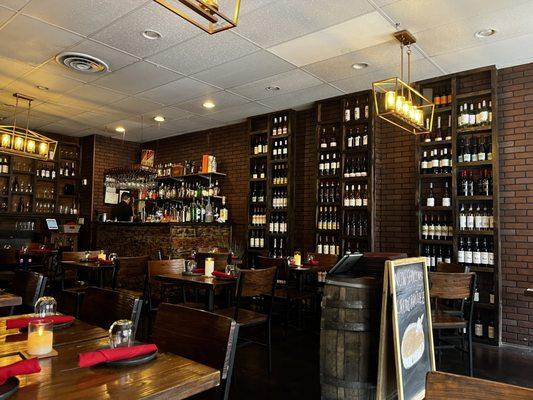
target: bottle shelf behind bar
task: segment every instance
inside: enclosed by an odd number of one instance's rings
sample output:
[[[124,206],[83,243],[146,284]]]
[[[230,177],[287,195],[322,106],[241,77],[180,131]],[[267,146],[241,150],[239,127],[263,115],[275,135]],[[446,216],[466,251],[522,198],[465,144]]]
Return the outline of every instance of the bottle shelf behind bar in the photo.
[[[340,255],[347,252],[370,251],[373,247],[373,211],[372,207],[373,179],[373,112],[371,91],[364,91],[317,103],[317,169],[315,247],[316,253]]]
[[[499,255],[498,180],[497,83],[496,69],[488,67],[419,82],[421,92],[435,101],[436,109],[433,133],[417,138],[418,187],[417,194],[419,233],[419,254],[425,256],[432,270],[436,269],[436,264],[441,261],[456,263],[477,274],[477,285],[474,306],[473,325],[473,339],[487,343],[498,344],[501,340],[501,285]]]
[[[293,140],[295,120],[294,110],[286,110],[278,112],[249,118],[248,122],[250,146],[249,161],[248,229],[247,245],[249,256],[249,261],[253,263],[254,254],[275,257],[283,257],[288,255],[292,250],[294,187],[294,147]]]

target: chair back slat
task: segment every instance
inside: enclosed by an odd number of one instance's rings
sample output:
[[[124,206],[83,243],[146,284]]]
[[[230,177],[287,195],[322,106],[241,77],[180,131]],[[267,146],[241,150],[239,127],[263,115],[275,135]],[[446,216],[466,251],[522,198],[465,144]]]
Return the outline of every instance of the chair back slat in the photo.
[[[227,252],[225,253],[215,253],[203,252],[199,252],[195,254],[195,259],[198,268],[205,268],[205,262],[206,258],[214,258],[214,269],[217,271],[221,271],[225,270],[226,266],[231,262],[231,254]]]
[[[478,400],[495,399],[518,400],[533,400],[533,389],[492,381],[453,374],[440,372],[429,372],[426,377],[426,387],[425,400],[440,400],[461,399]]]
[[[118,266],[116,281],[116,286],[122,288],[126,288],[134,290],[142,290],[147,272],[147,264],[150,258],[149,256],[140,256],[136,257],[119,257],[117,266]]]
[[[475,274],[471,272],[463,273],[431,272],[429,273],[430,289],[430,296],[434,298],[453,300],[459,300],[466,299],[471,297],[472,290]]]
[[[260,269],[275,267],[277,270],[277,279],[285,281],[287,280],[288,273],[288,269],[287,260],[284,258],[273,258],[261,256],[256,257],[256,263],[257,263],[256,267]]]
[[[128,293],[103,288],[93,287],[88,287],[81,306],[80,315],[80,320],[107,330],[114,321],[121,319],[128,319],[132,321],[134,325],[134,330],[136,330],[141,312],[142,300]]]
[[[436,272],[451,273],[462,273],[467,272],[465,266],[458,263],[452,263],[438,262]]]
[[[169,260],[164,260],[148,261],[148,276],[151,281],[155,276],[165,274],[179,274],[184,271],[185,263],[184,259],[173,259]]]
[[[0,267],[10,267],[17,266],[19,262],[19,250],[14,248],[1,248],[0,251]]]
[[[233,319],[205,311],[190,308],[174,304],[162,303],[158,309],[152,337],[153,341],[161,351],[171,352],[209,366],[220,371],[225,393],[224,398],[228,398],[229,384],[232,372],[239,327]]]
[[[20,296],[22,299],[22,304],[28,307],[34,307],[35,304],[39,297],[43,296],[46,283],[46,277],[39,273],[22,270],[16,270],[14,273],[11,291],[14,295]]]
[[[240,296],[244,297],[267,296],[272,296],[276,281],[276,274],[277,270],[274,266],[270,268],[251,270],[244,269],[240,270],[239,284]]]
[[[86,256],[86,252],[82,251],[84,252],[62,252],[61,255],[61,261],[78,261]],[[100,254],[100,250],[94,250],[89,252],[89,257],[96,257]]]

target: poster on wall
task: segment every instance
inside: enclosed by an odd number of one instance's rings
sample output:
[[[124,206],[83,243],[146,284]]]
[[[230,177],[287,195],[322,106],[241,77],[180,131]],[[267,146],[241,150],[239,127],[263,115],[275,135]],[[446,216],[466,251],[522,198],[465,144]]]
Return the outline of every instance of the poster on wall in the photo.
[[[141,165],[145,167],[153,167],[154,165],[155,151],[153,150],[147,149],[143,149],[141,152]]]
[[[112,187],[104,186],[105,191],[104,192],[104,203],[107,204],[113,205],[118,204],[119,200],[119,195],[116,188]]]

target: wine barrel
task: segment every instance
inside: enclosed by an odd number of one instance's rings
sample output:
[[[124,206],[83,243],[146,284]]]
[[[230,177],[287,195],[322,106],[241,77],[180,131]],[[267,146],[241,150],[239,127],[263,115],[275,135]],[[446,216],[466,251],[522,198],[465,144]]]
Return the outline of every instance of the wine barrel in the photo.
[[[321,330],[320,341],[320,372],[322,400],[330,400],[374,399],[376,392],[381,294],[380,280],[370,277],[354,278],[338,277],[332,276],[326,280],[322,302]]]

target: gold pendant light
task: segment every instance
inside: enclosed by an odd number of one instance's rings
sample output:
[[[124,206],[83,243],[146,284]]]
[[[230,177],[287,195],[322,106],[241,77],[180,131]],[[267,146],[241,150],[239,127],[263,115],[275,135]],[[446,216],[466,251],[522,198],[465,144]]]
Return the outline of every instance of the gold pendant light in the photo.
[[[237,26],[240,8],[240,0],[223,0],[224,7],[219,6],[218,0],[153,0],[162,6],[201,29],[210,34],[217,33]],[[230,17],[231,13],[234,16]]]
[[[432,128],[434,111],[435,106],[432,102],[411,86],[410,79],[410,62],[411,50],[410,46],[417,41],[412,34],[405,30],[394,33],[394,37],[400,42],[401,56],[401,73],[400,78],[396,77],[390,78],[372,83],[376,114],[380,118],[406,131],[416,135],[430,133]],[[404,57],[404,47],[407,47],[407,82],[405,82],[403,77]]]
[[[27,97],[17,93],[13,94],[16,99],[15,109],[14,114],[13,125],[6,125],[0,126],[0,153],[5,153],[30,158],[48,161],[53,161],[58,142],[45,136],[33,131],[29,129],[29,123],[32,98]],[[16,125],[19,100],[28,101],[28,110],[25,128]]]

